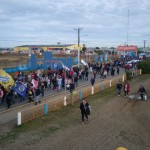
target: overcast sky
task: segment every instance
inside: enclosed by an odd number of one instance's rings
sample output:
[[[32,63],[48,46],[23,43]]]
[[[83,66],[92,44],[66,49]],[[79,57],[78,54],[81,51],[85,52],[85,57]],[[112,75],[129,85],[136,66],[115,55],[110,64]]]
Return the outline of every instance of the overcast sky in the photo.
[[[129,10],[129,44],[143,46],[143,40],[147,40],[146,42],[146,46],[150,46],[150,0],[78,0],[14,0],[0,0],[0,47],[7,47],[20,45],[37,44],[57,44],[57,42],[61,42],[62,44],[66,44],[77,43],[77,31],[73,28],[83,28],[80,35],[81,37],[81,44],[85,43],[88,46],[115,46],[122,45],[127,43],[127,36],[128,8]]]

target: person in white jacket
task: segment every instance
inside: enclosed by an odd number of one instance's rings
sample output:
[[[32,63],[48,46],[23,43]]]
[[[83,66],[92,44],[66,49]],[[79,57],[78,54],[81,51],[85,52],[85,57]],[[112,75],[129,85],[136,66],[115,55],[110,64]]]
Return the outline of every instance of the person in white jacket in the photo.
[[[62,90],[61,89],[62,83],[62,78],[60,77],[57,78],[58,87],[58,91]]]

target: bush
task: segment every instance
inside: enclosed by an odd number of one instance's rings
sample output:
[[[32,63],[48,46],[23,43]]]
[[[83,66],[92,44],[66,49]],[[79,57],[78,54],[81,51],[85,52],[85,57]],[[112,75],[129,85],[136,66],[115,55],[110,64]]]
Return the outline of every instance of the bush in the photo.
[[[142,69],[142,73],[145,74],[150,74],[150,60],[143,60],[142,62],[138,63],[137,67],[139,68],[137,69]]]
[[[126,70],[126,74],[127,80],[131,80],[132,78],[132,72],[130,70]]]

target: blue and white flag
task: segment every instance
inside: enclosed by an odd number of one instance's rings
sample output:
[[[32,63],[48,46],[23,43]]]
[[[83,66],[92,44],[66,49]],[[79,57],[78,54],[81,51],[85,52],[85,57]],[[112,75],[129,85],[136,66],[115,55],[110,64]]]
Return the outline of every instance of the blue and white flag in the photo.
[[[58,67],[57,63],[54,63],[54,68],[56,69]]]
[[[67,71],[71,70],[60,61],[62,65],[62,68]]]
[[[27,93],[27,87],[20,82],[17,82],[16,84],[12,89],[20,95],[20,96],[25,97]]]

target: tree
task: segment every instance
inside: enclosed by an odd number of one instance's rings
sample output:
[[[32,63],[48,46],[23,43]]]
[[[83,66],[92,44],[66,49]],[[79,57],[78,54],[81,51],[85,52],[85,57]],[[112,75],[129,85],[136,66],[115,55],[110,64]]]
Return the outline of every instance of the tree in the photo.
[[[96,49],[99,49],[99,47],[96,47]]]
[[[150,60],[143,60],[143,61],[138,63],[137,65],[138,69],[142,69],[142,73],[145,74],[150,74]]]

